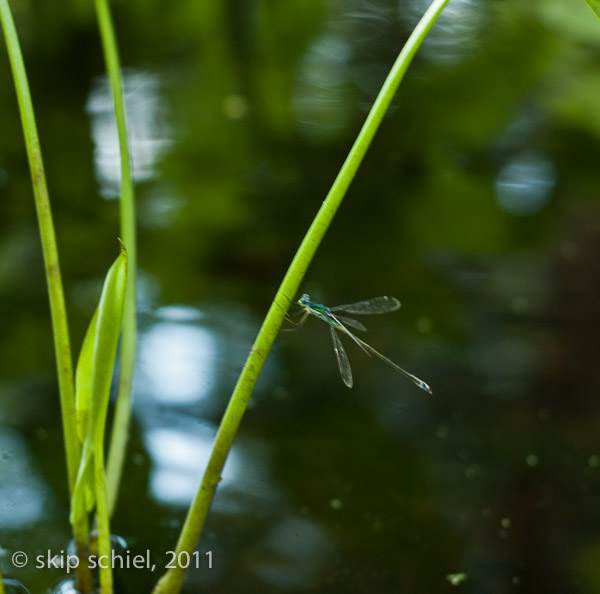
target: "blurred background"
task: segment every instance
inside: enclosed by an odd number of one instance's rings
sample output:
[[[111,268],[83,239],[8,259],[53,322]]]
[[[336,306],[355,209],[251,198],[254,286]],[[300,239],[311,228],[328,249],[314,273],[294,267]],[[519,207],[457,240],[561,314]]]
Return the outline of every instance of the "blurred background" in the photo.
[[[583,0],[452,0],[414,61],[301,288],[319,302],[333,305],[388,294],[403,302],[400,311],[368,319],[368,342],[433,386],[433,397],[346,341],[356,381],[351,392],[341,383],[326,325],[311,318],[300,331],[280,333],[251,401],[198,548],[201,566],[190,573],[185,592],[378,594],[460,592],[479,594],[600,592],[599,296],[600,202],[600,24]],[[418,0],[171,0],[123,0],[112,2],[124,73],[139,215],[139,347],[135,384],[135,408],[124,483],[113,527],[135,555],[150,550],[158,568],[169,560],[188,505],[196,491],[218,422],[252,342],[286,268],[341,165],[393,61],[429,2]],[[9,554],[22,549],[32,557],[65,549],[69,539],[67,486],[49,310],[28,165],[4,43],[0,57],[0,535],[2,570],[40,593],[62,578],[62,570],[12,569]],[[78,352],[108,267],[117,254],[119,156],[110,98],[92,2],[11,1],[30,79],[54,214],[74,352]],[[123,593],[149,592],[161,572],[117,571]],[[460,571],[468,578],[454,587],[446,576]]]

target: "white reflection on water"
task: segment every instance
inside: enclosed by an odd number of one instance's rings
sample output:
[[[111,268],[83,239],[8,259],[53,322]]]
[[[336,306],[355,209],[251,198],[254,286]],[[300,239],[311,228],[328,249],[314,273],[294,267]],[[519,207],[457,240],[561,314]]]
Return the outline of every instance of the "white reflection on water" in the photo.
[[[475,48],[480,42],[482,29],[486,20],[483,4],[477,0],[450,0],[423,43],[421,52],[429,61],[448,65],[455,64],[472,55]],[[431,0],[420,0],[410,3],[410,14],[406,17],[410,20],[411,28],[415,26],[431,3]],[[401,18],[406,10],[407,3],[403,1],[398,4]]]
[[[155,73],[148,71],[128,69],[123,72],[124,99],[133,165],[133,175],[136,182],[154,179],[157,175],[157,164],[165,155],[173,144],[172,129],[165,106],[160,97],[160,77]],[[120,179],[120,154],[117,131],[110,88],[106,75],[97,78],[88,98],[86,108],[91,120],[92,135],[95,146],[94,154],[96,174],[100,193],[104,198],[118,198]]]
[[[0,527],[4,530],[20,530],[35,524],[43,519],[45,510],[48,505],[48,492],[44,483],[33,474],[26,441],[18,431],[5,427],[0,427],[0,474],[1,478],[0,489]]]
[[[499,206],[504,210],[515,215],[531,215],[539,212],[546,203],[555,184],[556,178],[553,163],[542,154],[528,151],[524,151],[516,155],[501,169],[496,180],[496,199]]]
[[[218,352],[217,340],[210,331],[199,325],[191,324],[190,316],[202,316],[196,309],[174,306],[161,308],[161,321],[153,325],[141,334],[139,348],[139,361],[138,372],[146,393],[154,400],[174,404],[191,403],[203,399],[212,388],[215,380],[215,362]]]
[[[337,33],[328,33],[317,38],[313,43],[303,58],[297,83],[292,102],[299,124],[308,135],[329,138],[344,130],[352,113],[351,106],[347,99],[349,70],[350,45],[347,40]]]
[[[150,487],[153,497],[162,502],[179,505],[188,505],[193,498],[198,488],[205,465],[211,450],[213,439],[213,432],[205,427],[196,427],[192,431],[184,432],[181,428],[148,430],[145,435],[145,440],[148,451],[153,461],[153,468],[150,479]],[[224,474],[228,476],[234,471],[236,463],[235,456],[231,456],[226,467]]]
[[[288,517],[283,520],[271,530],[264,543],[258,547],[266,546],[267,550],[260,556],[264,558],[253,566],[254,571],[269,583],[283,589],[305,589],[316,585],[317,577],[322,567],[327,561],[326,552],[331,549],[331,545],[325,533],[314,523],[304,518],[298,517]]]
[[[187,506],[195,496],[212,449],[216,428],[206,425],[191,424],[187,427],[149,429],[145,432],[144,439],[153,464],[150,479],[150,489],[153,497],[164,503]],[[267,476],[266,452],[257,442],[238,439],[228,458],[219,483],[218,494],[213,509],[217,512],[229,514],[248,513],[248,498],[263,501],[260,505],[264,506],[264,500],[273,501],[278,495],[274,491],[270,480]]]
[[[169,504],[187,506],[195,495],[211,451],[217,428],[215,424],[225,409],[226,401],[218,395],[221,382],[233,386],[238,369],[242,365],[257,325],[242,311],[220,307],[203,310],[188,306],[171,305],[157,309],[151,316],[151,324],[141,324],[138,365],[136,379],[135,415],[143,433],[143,439],[152,462],[150,477],[150,492],[156,500]],[[225,467],[214,508],[218,512],[228,514],[247,513],[250,498],[261,505],[277,496],[267,475],[269,450],[260,439],[238,439]],[[266,381],[271,376],[267,368]]]

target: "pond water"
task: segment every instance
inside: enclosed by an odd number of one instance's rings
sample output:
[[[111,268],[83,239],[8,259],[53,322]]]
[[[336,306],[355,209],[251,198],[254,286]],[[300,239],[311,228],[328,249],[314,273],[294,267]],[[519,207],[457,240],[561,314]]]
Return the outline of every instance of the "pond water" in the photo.
[[[452,0],[416,59],[300,289],[328,306],[389,294],[403,302],[400,311],[368,318],[367,342],[432,386],[433,397],[345,340],[355,377],[352,391],[341,382],[327,327],[314,318],[295,332],[281,332],[260,378],[221,480],[184,592],[436,594],[440,592],[581,594],[600,591],[599,295],[600,209],[598,75],[600,24],[583,1]],[[134,556],[150,554],[156,570],[117,570],[120,593],[150,592],[167,561],[200,480],[218,423],[262,319],[304,233],[325,196],[395,56],[428,3],[380,0],[291,0],[287,2],[114,2],[114,17],[122,56],[139,214],[139,336],[133,421],[122,490],[112,526]],[[4,576],[24,583],[32,593],[44,592],[65,577],[65,569],[40,569],[36,558],[63,554],[70,540],[67,485],[49,313],[29,175],[7,58],[0,58],[0,562]],[[12,3],[30,78],[55,219],[74,351],[78,351],[106,270],[117,254],[119,155],[92,3],[71,0],[57,8],[42,2]],[[10,559],[20,550],[29,556],[25,568],[16,568]]]

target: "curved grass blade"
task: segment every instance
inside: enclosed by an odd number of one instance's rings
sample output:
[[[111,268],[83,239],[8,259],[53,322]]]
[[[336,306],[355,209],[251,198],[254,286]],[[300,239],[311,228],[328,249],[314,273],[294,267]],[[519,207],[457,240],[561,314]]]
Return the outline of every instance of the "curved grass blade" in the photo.
[[[600,0],[585,0],[588,5],[600,20]]]
[[[84,442],[88,424],[91,405],[92,383],[93,357],[93,350],[96,337],[96,332],[98,313],[97,307],[86,332],[78,360],[75,375],[75,401],[77,433],[80,443]]]
[[[98,313],[97,307],[86,332],[78,360],[75,375],[75,402],[77,434],[80,444],[84,443],[89,423],[92,395],[93,359],[93,353],[96,336]],[[82,480],[85,485],[85,510],[90,511],[95,503],[93,476],[91,464],[86,470],[86,475]]]
[[[352,388],[353,384],[353,380],[351,368],[346,352],[333,326],[329,326],[332,338],[337,361],[340,374],[344,383],[348,388]]]
[[[325,234],[349,187],[405,73],[418,49],[449,0],[433,0],[406,42],[381,89],[362,129],[329,192],[305,236],[276,294],[252,347],[223,417],[200,485],[188,513],[175,549],[178,560],[184,552],[192,555],[204,527],[206,518],[226,461],[253,390],[289,306]],[[153,594],[177,594],[182,589],[187,569],[178,563],[161,577],[153,590]]]
[[[48,290],[58,376],[61,409],[70,494],[73,491],[79,455],[75,421],[73,374],[71,350],[64,293],[61,277],[59,259],[51,206],[32,100],[24,62],[17,33],[8,0],[0,0],[0,22],[3,31],[14,81],[31,175],[33,192],[37,215]]]
[[[374,298],[350,304],[331,307],[328,309],[331,311],[342,311],[348,313],[365,315],[385,313],[397,310],[401,306],[399,301],[393,297],[384,296]]]
[[[103,447],[103,439],[109,395],[118,340],[121,326],[127,275],[127,252],[122,244],[121,252],[107,273],[97,311],[92,320],[91,327],[87,332],[80,360],[82,366],[77,374],[81,392],[80,400],[83,412],[85,408],[85,388],[90,387],[87,422],[79,468],[71,505],[71,523],[77,522],[86,511],[86,492],[94,490],[91,460],[95,446]]]

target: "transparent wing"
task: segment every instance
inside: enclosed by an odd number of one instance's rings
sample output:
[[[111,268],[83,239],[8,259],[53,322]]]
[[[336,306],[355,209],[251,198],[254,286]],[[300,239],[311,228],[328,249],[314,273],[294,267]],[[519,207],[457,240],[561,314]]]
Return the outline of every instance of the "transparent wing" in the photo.
[[[352,388],[353,382],[352,372],[348,358],[344,348],[333,326],[330,326],[330,330],[333,342],[334,349],[336,356],[341,377],[344,383],[348,388]]]
[[[329,308],[332,311],[341,311],[354,314],[377,314],[390,312],[400,308],[400,302],[393,297],[386,296],[382,296],[351,304],[341,305]]]
[[[334,317],[345,325],[353,328],[358,330],[365,331],[367,330],[365,326],[360,322],[351,318],[344,316],[337,315]]]

